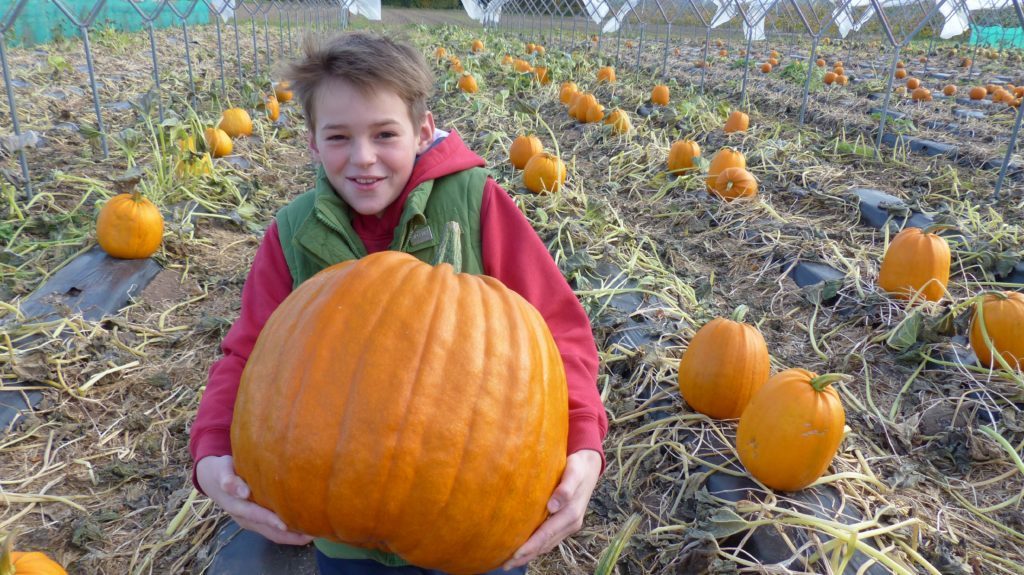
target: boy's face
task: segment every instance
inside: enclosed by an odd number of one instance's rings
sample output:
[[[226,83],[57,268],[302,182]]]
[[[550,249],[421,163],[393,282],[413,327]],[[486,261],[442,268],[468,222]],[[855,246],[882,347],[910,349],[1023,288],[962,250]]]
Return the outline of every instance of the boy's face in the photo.
[[[414,125],[410,119],[408,107],[396,93],[384,88],[365,95],[348,81],[330,78],[321,85],[314,96],[315,118],[314,130],[310,135],[309,145],[316,159],[320,161],[334,190],[353,209],[363,215],[379,215],[401,194],[411,175],[416,155],[425,151],[432,141],[434,129],[433,117],[428,111],[420,125]]]

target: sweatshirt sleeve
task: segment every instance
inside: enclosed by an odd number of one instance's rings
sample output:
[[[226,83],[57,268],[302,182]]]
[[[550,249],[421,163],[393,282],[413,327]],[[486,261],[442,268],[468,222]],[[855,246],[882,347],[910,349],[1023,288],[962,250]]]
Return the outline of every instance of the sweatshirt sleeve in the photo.
[[[607,433],[608,421],[597,387],[598,356],[589,318],[538,235],[512,199],[494,180],[489,178],[485,187],[481,210],[481,221],[484,271],[524,297],[542,314],[553,336],[564,363],[568,387],[569,413],[568,454],[588,448],[599,452],[602,458],[602,473],[605,460],[602,442]]]
[[[231,455],[230,430],[234,407],[243,369],[260,332],[272,313],[291,291],[293,281],[285,259],[275,221],[270,224],[257,251],[242,291],[240,314],[221,343],[223,357],[211,366],[207,382],[190,435],[190,451],[194,464],[207,456]],[[193,484],[199,489],[193,464]]]

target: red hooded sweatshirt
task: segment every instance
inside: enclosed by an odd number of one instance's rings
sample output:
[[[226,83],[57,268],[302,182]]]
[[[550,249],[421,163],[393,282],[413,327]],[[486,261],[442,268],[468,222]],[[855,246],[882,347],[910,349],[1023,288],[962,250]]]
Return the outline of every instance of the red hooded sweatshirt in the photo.
[[[602,442],[607,432],[607,418],[596,387],[598,360],[595,343],[588,317],[541,240],[508,194],[493,179],[487,178],[481,208],[482,257],[485,274],[496,278],[530,302],[545,318],[562,357],[568,385],[569,419],[568,454],[584,449],[596,450],[604,458]],[[194,463],[207,456],[232,454],[229,432],[242,371],[259,333],[273,311],[291,293],[293,281],[283,253],[276,222],[272,222],[264,235],[243,288],[240,315],[222,342],[223,357],[213,364],[191,433],[190,450]],[[380,216],[354,214],[353,227],[370,254],[389,247],[408,194],[421,183],[473,167],[484,167],[484,160],[467,148],[455,131],[417,158],[409,181],[401,194]],[[198,487],[193,466],[193,483]]]

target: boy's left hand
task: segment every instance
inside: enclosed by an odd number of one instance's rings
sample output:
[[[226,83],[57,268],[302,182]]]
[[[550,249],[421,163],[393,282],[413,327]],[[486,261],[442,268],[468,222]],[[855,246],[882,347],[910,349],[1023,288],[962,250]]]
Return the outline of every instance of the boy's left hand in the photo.
[[[583,519],[592,494],[599,478],[602,462],[601,455],[596,451],[587,449],[576,452],[568,456],[565,469],[560,482],[548,503],[548,510],[551,514],[548,518],[502,567],[507,570],[524,565],[538,556],[551,550],[567,537],[579,530],[583,524]]]

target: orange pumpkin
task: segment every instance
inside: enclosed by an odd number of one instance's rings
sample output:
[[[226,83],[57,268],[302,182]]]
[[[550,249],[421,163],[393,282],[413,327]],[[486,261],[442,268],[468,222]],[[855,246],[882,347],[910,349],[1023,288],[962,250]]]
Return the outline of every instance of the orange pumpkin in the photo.
[[[275,96],[280,103],[286,103],[292,100],[293,96],[293,92],[290,89],[290,84],[286,81],[281,81],[274,85]]]
[[[766,486],[780,491],[797,491],[811,484],[825,472],[837,452],[843,437],[845,422],[845,412],[838,394],[830,384],[842,378],[833,374],[820,376],[799,367],[782,371],[769,379],[751,398],[739,421],[736,438],[736,448],[740,460],[751,475]]]
[[[510,163],[517,169],[522,170],[533,156],[543,152],[543,145],[537,136],[533,135],[521,135],[514,140],[510,148],[509,153]]]
[[[817,67],[824,67],[826,66],[826,62],[824,59],[820,59],[820,58],[816,60],[816,63]]]
[[[835,81],[838,76],[835,72],[830,71],[825,73],[823,80],[826,85],[831,85]]]
[[[68,575],[62,566],[40,552],[22,552],[12,551],[14,535],[9,535],[6,539],[0,557],[0,575]]]
[[[912,90],[917,89],[920,85],[920,80],[916,78],[912,77],[907,79],[906,86],[908,90]]]
[[[906,78],[908,74],[906,70],[902,68],[898,68],[895,72],[894,75],[896,79],[902,79]]]
[[[731,113],[724,126],[724,133],[744,132],[749,128],[749,119],[748,115],[740,111],[736,110]]]
[[[533,71],[533,67],[528,61],[520,59],[516,59],[514,62],[514,68],[517,72],[522,73],[529,73]]]
[[[656,105],[667,106],[670,100],[670,92],[667,85],[657,85],[652,89],[651,98],[651,102]]]
[[[976,86],[971,88],[969,92],[969,96],[971,100],[982,100],[986,97],[988,93],[986,88],[980,86]]]
[[[742,197],[747,197],[756,195],[758,190],[758,185],[756,180],[750,172],[743,168],[731,167],[723,170],[719,173],[715,181],[715,185],[711,189],[717,195],[728,201]]]
[[[676,173],[690,170],[695,168],[694,159],[700,156],[701,152],[698,143],[692,140],[684,140],[673,143],[669,152],[667,165],[670,172]]]
[[[560,89],[559,98],[560,102],[564,104],[569,104],[573,95],[578,92],[578,87],[575,82],[567,81],[569,82],[563,82]]]
[[[696,411],[717,419],[730,419],[740,417],[753,394],[766,382],[770,374],[770,362],[766,342],[757,328],[742,321],[747,308],[741,305],[730,319],[719,317],[707,323],[694,335],[680,361],[678,373],[678,383],[681,394],[689,406]]]
[[[273,95],[269,95],[266,100],[265,107],[268,118],[272,121],[277,121],[280,116],[280,107],[278,99]]]
[[[440,46],[435,49],[434,54],[435,59],[440,59],[446,57],[447,53],[446,49]]]
[[[206,128],[204,131],[204,137],[206,144],[208,150],[214,158],[226,156],[231,154],[233,150],[233,144],[230,136],[220,128]]]
[[[533,71],[535,77],[540,84],[546,85],[551,83],[551,79],[549,75],[547,67],[536,67]]]
[[[885,254],[881,266],[878,281],[880,287],[895,297],[905,299],[918,292],[928,301],[939,301],[944,297],[950,274],[951,251],[947,241],[942,237],[915,227],[907,227],[894,237]]]
[[[523,177],[523,182],[526,188],[535,193],[557,192],[564,183],[567,175],[565,164],[561,159],[550,153],[543,152],[532,157],[525,166]]]
[[[919,87],[914,89],[910,97],[915,101],[926,102],[932,101],[932,96],[931,91],[923,87]]]
[[[249,485],[253,502],[273,510],[292,530],[397,554],[415,565],[457,574],[480,573],[499,568],[548,516],[546,505],[565,468],[568,431],[568,404],[565,375],[559,352],[542,316],[524,299],[490,276],[455,273],[450,264],[430,265],[402,252],[384,251],[331,266],[300,285],[282,302],[263,328],[243,372],[230,430],[236,471]]]
[[[746,163],[745,157],[742,153],[727,147],[719,150],[712,159],[708,168],[706,183],[708,191],[714,193],[714,190],[718,175],[727,168],[736,167],[746,169]]]
[[[144,259],[152,255],[159,247],[162,241],[164,226],[163,218],[159,210],[153,203],[138,192],[119,194],[110,199],[99,212],[96,227],[97,240],[101,248],[112,257],[123,259]]]
[[[1024,294],[1012,290],[999,293],[986,293],[975,305],[975,314],[972,321],[969,337],[970,344],[980,363],[986,367],[999,368],[1000,364],[994,357],[997,353],[1012,368],[1018,370],[1024,369]],[[991,346],[986,344],[985,337],[986,332]],[[984,334],[981,328],[984,322]]]
[[[599,69],[597,73],[597,79],[598,83],[614,83],[616,80],[615,71],[613,67],[609,66],[606,66]]]
[[[612,130],[615,134],[626,134],[631,128],[631,123],[627,114],[622,109],[616,109],[607,115],[604,121],[605,124],[611,126]]]
[[[775,58],[769,58],[767,62],[771,65],[773,66],[777,66],[779,65],[779,61]]]
[[[475,53],[482,52],[484,49],[484,45],[482,41],[478,39],[473,39],[471,46],[471,51]]]
[[[843,86],[847,85],[849,80],[847,76],[843,74],[839,74],[841,75],[836,76],[835,81],[836,85]]]
[[[459,79],[458,84],[459,89],[467,93],[476,93],[478,90],[478,86],[475,77],[468,73],[464,73]]]
[[[238,107],[225,110],[219,123],[218,127],[233,138],[252,135],[253,130],[253,123],[247,111]]]
[[[957,87],[952,84],[947,84],[943,89],[943,94],[948,97],[954,96],[957,92]]]
[[[762,73],[770,73],[772,70],[772,64],[770,63],[766,63],[762,64],[760,69]]]

